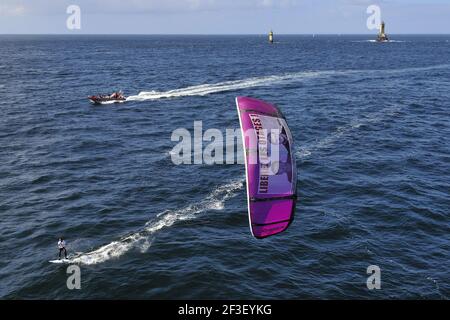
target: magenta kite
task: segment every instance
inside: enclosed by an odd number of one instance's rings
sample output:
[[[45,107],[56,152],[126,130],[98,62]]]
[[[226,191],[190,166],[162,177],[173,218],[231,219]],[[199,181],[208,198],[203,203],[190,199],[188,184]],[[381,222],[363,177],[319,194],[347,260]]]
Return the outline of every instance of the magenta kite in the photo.
[[[248,212],[251,232],[255,238],[262,239],[285,231],[293,221],[297,196],[297,175],[295,157],[293,153],[293,139],[285,118],[279,109],[275,106],[260,100],[246,97],[237,97],[236,101],[241,128],[244,149],[247,190]]]

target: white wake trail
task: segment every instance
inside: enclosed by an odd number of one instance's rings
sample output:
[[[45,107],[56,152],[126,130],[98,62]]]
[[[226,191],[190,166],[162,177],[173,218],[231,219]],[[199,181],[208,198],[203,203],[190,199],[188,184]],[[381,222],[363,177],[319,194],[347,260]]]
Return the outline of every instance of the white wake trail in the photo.
[[[275,75],[249,78],[240,80],[220,82],[213,84],[204,84],[166,91],[145,91],[133,96],[128,96],[127,101],[143,101],[156,100],[168,98],[176,98],[190,96],[205,96],[210,94],[237,90],[257,87],[261,87],[284,83],[291,83],[307,79],[334,76],[342,76],[355,74],[366,75],[370,77],[391,74],[428,71],[428,70],[441,69],[450,67],[450,64],[444,64],[425,67],[419,67],[399,69],[367,70],[344,70],[338,71],[334,70],[322,71],[308,71],[284,74],[285,75]]]
[[[281,75],[268,76],[262,77],[257,77],[233,81],[229,81],[213,84],[206,84],[177,89],[166,91],[154,91],[142,92],[137,95],[127,97],[127,101],[139,101],[156,100],[166,98],[175,98],[187,96],[203,96],[215,93],[230,91],[249,88],[267,86],[283,82],[296,81],[302,79],[310,78],[335,73],[334,71],[324,71],[320,72],[304,72]]]
[[[156,218],[148,221],[143,230],[124,237],[120,240],[114,241],[95,250],[87,253],[83,253],[71,259],[72,263],[91,265],[101,263],[111,259],[119,257],[138,245],[141,244],[141,250],[145,252],[151,245],[148,238],[160,230],[171,226],[178,222],[195,219],[201,213],[211,210],[223,210],[225,202],[229,199],[235,197],[243,187],[244,179],[239,179],[218,187],[214,190],[205,198],[198,203],[192,204],[180,209],[167,211],[160,213]]]

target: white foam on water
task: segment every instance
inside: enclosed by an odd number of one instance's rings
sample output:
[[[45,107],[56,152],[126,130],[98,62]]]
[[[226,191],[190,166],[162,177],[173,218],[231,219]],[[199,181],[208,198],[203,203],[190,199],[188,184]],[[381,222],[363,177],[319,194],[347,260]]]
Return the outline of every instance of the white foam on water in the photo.
[[[371,76],[380,74],[418,72],[436,69],[449,68],[448,64],[425,67],[408,68],[400,69],[368,70],[346,70],[338,71],[334,70],[322,71],[310,71],[291,73],[280,75],[275,75],[249,78],[240,80],[222,82],[211,84],[205,84],[176,89],[165,91],[145,91],[133,96],[128,96],[127,101],[143,101],[156,100],[168,98],[176,98],[190,96],[205,96],[210,94],[251,88],[268,86],[283,83],[289,83],[309,79],[332,76],[341,76],[355,74],[369,75]]]
[[[378,42],[375,40],[371,39],[369,40],[354,40],[350,42],[355,43],[365,43],[369,42],[371,43]]]
[[[244,179],[239,179],[218,187],[212,191],[209,195],[202,200],[177,210],[171,210],[158,214],[156,218],[149,221],[142,230],[105,245],[93,251],[81,254],[71,259],[72,263],[88,265],[92,265],[104,262],[114,258],[118,258],[133,248],[139,246],[141,252],[145,252],[152,245],[150,237],[160,230],[171,226],[178,222],[195,219],[201,213],[212,210],[223,210],[227,200],[237,195],[239,190],[243,189]]]
[[[376,112],[370,113],[363,117],[358,118],[353,120],[348,124],[337,128],[337,130],[328,136],[321,140],[310,145],[303,147],[298,148],[296,155],[299,159],[304,159],[308,157],[314,153],[320,150],[329,148],[337,142],[344,136],[349,134],[356,129],[360,128],[361,126],[366,125],[372,123],[377,123],[382,121],[389,117],[391,117],[401,110],[401,105],[393,105],[385,108]]]
[[[294,81],[307,78],[311,78],[323,75],[331,74],[335,71],[321,71],[319,72],[303,72],[281,75],[277,75],[251,78],[240,80],[228,81],[212,84],[204,84],[166,91],[147,91],[141,92],[137,95],[128,97],[126,101],[139,101],[156,100],[166,98],[175,98],[187,96],[203,96],[215,93],[237,90],[248,88],[258,87],[271,85],[282,82]]]
[[[103,102],[99,102],[96,104],[106,105],[119,103],[123,103],[125,101],[101,101]]]
[[[365,42],[374,43],[378,43],[378,41],[374,39],[369,39],[371,40],[359,40],[351,41],[357,43]],[[397,40],[389,40],[387,41],[382,42],[385,43],[405,43],[409,41]]]

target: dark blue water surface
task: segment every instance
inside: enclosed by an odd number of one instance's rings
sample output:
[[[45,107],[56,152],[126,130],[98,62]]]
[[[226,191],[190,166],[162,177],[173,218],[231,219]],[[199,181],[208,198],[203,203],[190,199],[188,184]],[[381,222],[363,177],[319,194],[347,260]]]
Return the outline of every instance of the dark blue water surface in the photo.
[[[0,36],[0,284],[0,298],[290,298],[439,298],[450,298],[450,218],[450,36],[393,36],[394,42],[382,44],[371,42],[369,36],[279,36],[275,45],[269,45],[265,36]],[[253,96],[277,104],[285,114],[296,143],[299,199],[294,222],[286,233],[260,241],[252,238],[249,230],[243,165],[173,165],[170,152],[176,143],[171,141],[172,131],[180,127],[193,131],[194,120],[203,121],[203,130],[214,128],[223,131],[239,127],[234,101],[237,95]],[[57,256],[56,243],[58,235],[65,235],[70,253],[81,267],[82,290],[67,290],[66,266],[47,263]],[[132,100],[120,105],[91,106],[85,96],[121,88]],[[381,290],[367,290],[367,266],[376,264],[381,270]]]

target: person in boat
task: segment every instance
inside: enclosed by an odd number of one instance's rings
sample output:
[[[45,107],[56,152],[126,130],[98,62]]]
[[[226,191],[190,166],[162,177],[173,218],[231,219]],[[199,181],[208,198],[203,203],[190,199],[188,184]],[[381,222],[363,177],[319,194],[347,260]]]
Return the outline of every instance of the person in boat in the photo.
[[[64,252],[64,256],[66,260],[67,258],[67,251],[65,247],[66,245],[66,243],[63,237],[60,237],[58,241],[59,256],[59,260],[61,259],[61,255],[63,251]]]
[[[122,93],[119,91],[120,92],[115,92],[109,97],[112,99],[122,99],[123,97]]]

